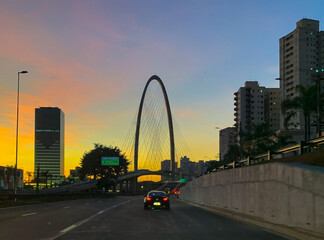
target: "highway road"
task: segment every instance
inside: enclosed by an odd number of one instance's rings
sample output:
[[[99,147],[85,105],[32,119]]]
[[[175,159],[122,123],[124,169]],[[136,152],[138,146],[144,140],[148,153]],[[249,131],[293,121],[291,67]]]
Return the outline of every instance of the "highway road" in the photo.
[[[214,239],[267,240],[279,240],[288,239],[258,227],[213,214],[200,208],[189,205],[179,200],[171,199],[171,210],[143,210],[143,197],[118,197],[109,199],[103,198],[77,200],[16,207],[0,209],[0,239],[25,239],[70,240],[75,239],[79,240],[106,239],[121,240],[130,239],[152,239],[156,240],[161,239],[183,239],[187,240],[194,239],[210,239]]]

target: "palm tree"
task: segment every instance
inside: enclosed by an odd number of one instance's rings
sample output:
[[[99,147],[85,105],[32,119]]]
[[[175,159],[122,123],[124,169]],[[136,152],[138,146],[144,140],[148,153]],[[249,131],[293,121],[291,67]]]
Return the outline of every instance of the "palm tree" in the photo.
[[[45,178],[45,188],[47,188],[47,182],[49,174],[49,172],[50,171],[46,170],[42,172],[42,176]]]
[[[310,120],[312,113],[316,113],[317,107],[317,103],[316,98],[317,100],[316,86],[312,85],[313,86],[305,85],[297,85],[296,88],[297,92],[299,93],[298,96],[284,100],[281,105],[282,111],[286,116],[284,121],[285,123],[285,127],[288,128],[288,123],[290,119],[294,116],[295,116],[298,111],[302,111],[303,112],[304,120],[304,125],[305,141],[309,139],[310,137]]]
[[[266,152],[270,150],[273,150],[275,144],[272,138],[275,135],[269,131],[269,128],[267,123],[261,123],[263,124],[252,125],[251,129],[248,135],[246,135],[244,142],[242,145],[244,151],[246,156],[250,156]]]
[[[32,176],[32,172],[28,171],[27,170],[26,174],[28,177],[28,182],[30,186],[30,177]]]

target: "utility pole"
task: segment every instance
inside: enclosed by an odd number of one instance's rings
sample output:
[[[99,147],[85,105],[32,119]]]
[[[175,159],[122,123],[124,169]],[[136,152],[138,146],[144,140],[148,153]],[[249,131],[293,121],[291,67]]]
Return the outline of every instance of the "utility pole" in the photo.
[[[322,112],[321,107],[321,80],[324,80],[324,76],[322,77],[321,78],[321,74],[324,74],[324,67],[320,69],[315,69],[311,68],[311,71],[315,71],[314,72],[312,75],[313,81],[314,79],[316,83],[316,87],[317,95],[316,93],[317,100],[316,98],[317,104],[317,119],[316,123],[317,137],[321,137],[321,124],[321,116]]]
[[[27,71],[22,71],[18,72],[18,79],[17,96],[17,109],[16,126],[16,148],[15,161],[14,178],[14,198],[16,202],[16,197],[17,185],[16,180],[17,182],[17,173],[18,155],[18,130],[19,112],[19,92],[20,78],[20,74],[25,74],[29,72]]]

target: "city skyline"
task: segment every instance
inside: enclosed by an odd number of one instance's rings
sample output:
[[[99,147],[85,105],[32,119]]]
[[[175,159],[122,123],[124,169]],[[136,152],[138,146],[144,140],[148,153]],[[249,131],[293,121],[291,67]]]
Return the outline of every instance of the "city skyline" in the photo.
[[[0,153],[1,165],[14,165],[15,116],[16,112],[16,75],[18,71],[27,70],[31,73],[21,78],[21,117],[19,125],[19,159],[18,168],[23,168],[25,172],[34,170],[34,141],[33,112],[35,108],[43,106],[57,106],[66,112],[66,145],[65,174],[78,165],[84,152],[90,150],[95,142],[121,147],[132,120],[138,108],[141,93],[148,78],[154,74],[160,75],[166,86],[173,114],[178,122],[192,152],[191,160],[197,161],[207,156],[213,157],[218,154],[218,132],[215,127],[225,128],[233,125],[233,93],[247,80],[257,80],[264,87],[278,87],[278,83],[274,79],[279,76],[279,38],[295,29],[295,23],[304,17],[319,20],[322,27],[324,21],[323,8],[318,1],[294,4],[294,14],[284,15],[285,6],[290,4],[281,2],[278,10],[279,1],[263,3],[251,1],[246,5],[234,0],[235,6],[226,6],[218,2],[206,1],[200,4],[194,2],[170,3],[138,1],[137,7],[129,2],[115,4],[99,1],[92,3],[81,1],[63,4],[37,1],[26,4],[16,1],[0,3],[0,25],[5,33],[0,40],[0,103],[1,107],[0,140],[5,149]],[[238,15],[231,18],[230,13]]]

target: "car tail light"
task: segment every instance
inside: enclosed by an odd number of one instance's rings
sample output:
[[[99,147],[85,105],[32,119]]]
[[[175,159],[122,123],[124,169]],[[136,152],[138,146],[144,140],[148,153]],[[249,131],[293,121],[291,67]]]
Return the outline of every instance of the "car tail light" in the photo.
[[[164,197],[163,200],[164,201],[168,201],[168,197]]]
[[[153,199],[151,197],[147,197],[146,199],[147,201],[151,201]]]

